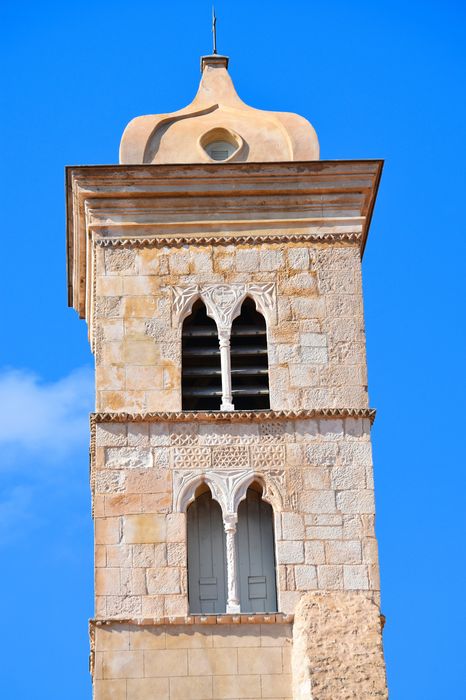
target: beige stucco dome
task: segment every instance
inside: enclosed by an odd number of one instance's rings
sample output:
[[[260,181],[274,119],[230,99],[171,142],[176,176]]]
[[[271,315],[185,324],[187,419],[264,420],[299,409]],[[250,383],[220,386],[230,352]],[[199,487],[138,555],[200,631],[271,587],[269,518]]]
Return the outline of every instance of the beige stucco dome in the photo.
[[[120,146],[120,164],[159,164],[182,163],[306,161],[319,159],[319,144],[315,130],[305,118],[292,113],[263,111],[249,107],[238,96],[227,70],[229,60],[223,56],[214,55],[201,58],[202,76],[196,97],[190,105],[174,113],[142,116],[134,119],[128,124],[123,134]]]

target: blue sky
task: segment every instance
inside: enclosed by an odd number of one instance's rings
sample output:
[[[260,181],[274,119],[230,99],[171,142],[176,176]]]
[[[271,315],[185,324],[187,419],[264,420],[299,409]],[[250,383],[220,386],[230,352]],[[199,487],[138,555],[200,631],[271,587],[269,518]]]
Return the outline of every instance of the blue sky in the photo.
[[[465,389],[464,256],[465,139],[466,11],[463,2],[282,2],[249,3],[244,0],[218,0],[218,49],[231,57],[230,71],[241,98],[255,107],[303,113],[316,127],[324,159],[384,158],[386,163],[363,265],[371,405],[379,410],[373,433],[383,609],[388,619],[384,639],[392,700],[466,699],[464,668],[465,519],[464,504],[463,410]],[[88,349],[85,323],[66,304],[65,269],[64,165],[117,162],[119,139],[126,123],[135,115],[171,111],[186,105],[195,93],[199,77],[199,55],[210,52],[210,2],[131,1],[55,3],[4,3],[0,9],[0,122],[2,130],[0,190],[3,265],[0,280],[3,319],[0,352],[0,524],[2,623],[2,697],[28,700],[89,698],[87,620],[92,614],[92,541],[88,479],[88,413],[92,405],[92,357]]]

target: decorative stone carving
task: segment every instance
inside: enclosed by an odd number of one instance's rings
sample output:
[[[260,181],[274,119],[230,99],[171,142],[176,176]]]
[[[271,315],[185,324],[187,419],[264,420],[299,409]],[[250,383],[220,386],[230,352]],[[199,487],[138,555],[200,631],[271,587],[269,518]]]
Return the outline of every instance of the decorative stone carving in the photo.
[[[198,469],[209,469],[211,462],[211,451],[209,447],[192,446],[188,447],[175,447],[174,452],[173,461],[175,468]]]
[[[206,306],[208,315],[216,321],[219,332],[222,330],[230,333],[233,320],[238,316],[244,299],[249,296],[254,300],[259,310],[270,324],[275,321],[276,301],[276,291],[274,283],[257,284],[253,283],[250,284],[239,284],[191,285],[184,287],[172,287],[173,301],[173,325],[178,325],[190,314],[194,301],[200,297]]]
[[[251,461],[253,469],[259,470],[264,469],[282,468],[285,463],[285,449],[284,445],[259,445],[251,447]]]
[[[250,461],[248,449],[246,446],[238,445],[226,445],[224,446],[214,446],[212,449],[212,466],[215,468],[236,468],[240,467],[245,468],[250,466]]]

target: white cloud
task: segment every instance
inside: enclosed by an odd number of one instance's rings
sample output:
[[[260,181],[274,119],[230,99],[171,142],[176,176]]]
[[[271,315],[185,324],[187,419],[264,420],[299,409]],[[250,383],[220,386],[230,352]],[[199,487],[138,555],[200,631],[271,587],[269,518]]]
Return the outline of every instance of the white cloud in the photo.
[[[0,372],[0,448],[6,461],[10,462],[24,453],[39,453],[45,461],[61,458],[80,445],[87,444],[89,433],[89,412],[93,410],[93,371],[89,368],[82,368],[73,371],[67,376],[54,382],[44,382],[35,374],[26,370],[6,369]]]

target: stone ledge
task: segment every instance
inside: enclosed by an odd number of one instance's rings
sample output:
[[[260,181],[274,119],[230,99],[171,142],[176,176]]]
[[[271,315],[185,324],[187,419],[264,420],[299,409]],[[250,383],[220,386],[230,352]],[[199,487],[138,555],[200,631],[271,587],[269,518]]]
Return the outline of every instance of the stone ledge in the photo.
[[[203,245],[253,244],[264,243],[270,243],[307,242],[327,244],[352,244],[361,245],[362,233],[349,232],[347,233],[328,233],[324,234],[308,233],[275,234],[271,233],[239,235],[205,235],[187,234],[183,236],[175,235],[154,235],[150,237],[127,236],[117,237],[101,237],[95,239],[95,245],[104,248],[111,248],[115,247],[124,248],[138,248],[172,246],[183,246],[188,244]]]
[[[283,420],[321,419],[352,418],[369,419],[372,426],[376,415],[376,410],[368,408],[357,409],[345,408],[331,408],[327,409],[319,409],[295,411],[291,410],[277,411],[272,410],[264,411],[240,411],[224,412],[220,411],[206,412],[201,411],[191,412],[160,412],[138,413],[114,412],[98,412],[90,414],[91,425],[95,423],[158,422],[213,422],[236,423],[259,422]]]
[[[273,614],[244,614],[234,615],[230,614],[214,615],[200,615],[150,618],[115,618],[109,619],[93,618],[89,620],[90,627],[110,626],[119,625],[151,626],[174,625],[197,625],[252,624],[291,624],[294,620],[294,615],[281,613]]]

